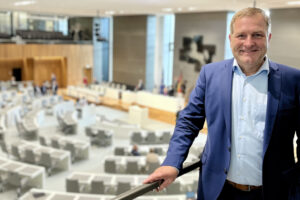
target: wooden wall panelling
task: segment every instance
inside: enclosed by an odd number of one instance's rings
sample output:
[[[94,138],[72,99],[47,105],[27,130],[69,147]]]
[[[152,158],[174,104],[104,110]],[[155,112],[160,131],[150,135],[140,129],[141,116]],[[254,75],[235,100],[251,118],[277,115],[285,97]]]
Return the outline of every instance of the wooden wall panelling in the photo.
[[[88,84],[91,84],[93,80],[93,69],[91,68],[84,68],[84,76],[87,78]]]
[[[25,69],[24,70],[25,75],[24,80],[34,80],[33,73],[34,72],[33,69],[33,58],[27,58],[26,61],[26,65],[27,65]]]
[[[93,44],[85,44],[81,45],[75,44],[28,44],[24,45],[10,44],[0,44],[0,58],[29,58],[49,56],[54,57],[52,56],[66,57],[64,62],[67,66],[68,64],[67,68],[64,68],[66,76],[62,79],[65,86],[70,85],[75,85],[82,84],[83,76],[83,67],[87,65],[93,65]],[[30,79],[30,72],[31,68],[30,63],[30,58],[27,62],[28,68],[27,67],[28,73],[25,77]]]
[[[0,80],[2,81],[6,81],[11,80],[12,76],[12,70],[15,68],[20,68],[22,71],[22,80],[24,80],[25,76],[25,72],[26,64],[25,59],[21,58],[0,58]]]
[[[66,87],[67,85],[67,76],[66,71],[67,73],[66,66],[66,59],[63,57],[34,57],[33,60],[33,77],[34,83],[40,86],[42,85],[44,81],[49,81],[50,84],[51,80],[51,75],[53,72],[56,76],[57,82],[59,87]]]

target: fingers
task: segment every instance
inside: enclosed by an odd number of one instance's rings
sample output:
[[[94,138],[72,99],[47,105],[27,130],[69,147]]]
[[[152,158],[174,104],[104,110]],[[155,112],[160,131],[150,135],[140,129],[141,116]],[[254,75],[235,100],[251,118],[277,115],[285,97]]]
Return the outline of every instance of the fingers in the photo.
[[[159,191],[163,190],[165,188],[175,180],[177,176],[178,172],[174,167],[166,166],[162,166],[157,169],[147,178],[143,181],[143,184],[151,183],[156,181],[163,180],[163,181],[159,187],[155,190]]]
[[[151,183],[156,181],[160,180],[158,176],[157,178],[157,175],[153,173],[143,181],[143,184]]]

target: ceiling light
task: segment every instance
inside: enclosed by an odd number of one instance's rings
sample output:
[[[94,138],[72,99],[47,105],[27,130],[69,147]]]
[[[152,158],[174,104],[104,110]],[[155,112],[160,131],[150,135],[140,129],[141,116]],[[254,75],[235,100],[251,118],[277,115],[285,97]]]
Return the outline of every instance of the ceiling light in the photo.
[[[290,1],[286,3],[289,5],[300,5],[300,1]]]
[[[188,10],[191,11],[197,10],[197,8],[195,7],[189,7]]]
[[[22,1],[16,2],[15,1],[14,6],[24,6],[33,4],[37,3],[36,2],[32,0],[30,1]]]
[[[177,8],[177,11],[182,11],[182,8]]]
[[[115,11],[105,11],[106,16],[107,15],[111,15],[115,14]]]
[[[162,11],[167,12],[171,12],[172,10],[172,8],[163,8]]]

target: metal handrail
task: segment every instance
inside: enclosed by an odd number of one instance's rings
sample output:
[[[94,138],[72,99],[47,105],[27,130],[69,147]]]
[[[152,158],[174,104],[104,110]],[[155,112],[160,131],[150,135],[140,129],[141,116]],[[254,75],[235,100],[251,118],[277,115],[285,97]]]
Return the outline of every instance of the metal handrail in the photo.
[[[113,200],[131,200],[140,196],[155,189],[159,187],[159,186],[163,181],[164,180],[160,180],[152,183],[146,184],[145,184],[138,186],[119,195],[112,199]],[[178,177],[187,173],[201,166],[201,162],[202,161],[198,160],[190,163],[185,163],[183,167],[179,172]]]

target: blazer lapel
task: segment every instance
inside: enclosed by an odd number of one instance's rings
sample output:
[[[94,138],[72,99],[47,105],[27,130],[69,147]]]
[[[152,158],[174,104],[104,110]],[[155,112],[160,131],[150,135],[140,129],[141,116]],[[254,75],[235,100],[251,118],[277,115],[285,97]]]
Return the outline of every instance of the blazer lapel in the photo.
[[[273,129],[277,113],[280,96],[281,86],[281,73],[278,68],[278,67],[275,63],[271,62],[269,62],[270,69],[269,73],[268,82],[268,96],[267,105],[266,118],[264,134],[263,155],[264,158],[267,148],[269,144]]]
[[[233,62],[233,58],[232,60],[226,63],[224,67],[224,74],[222,84],[221,88],[222,87],[223,88],[222,97],[224,103],[223,106],[223,111],[226,128],[225,133],[229,134],[227,138],[228,138],[230,142],[231,138],[231,108],[232,90],[232,80],[233,72],[232,68]]]

